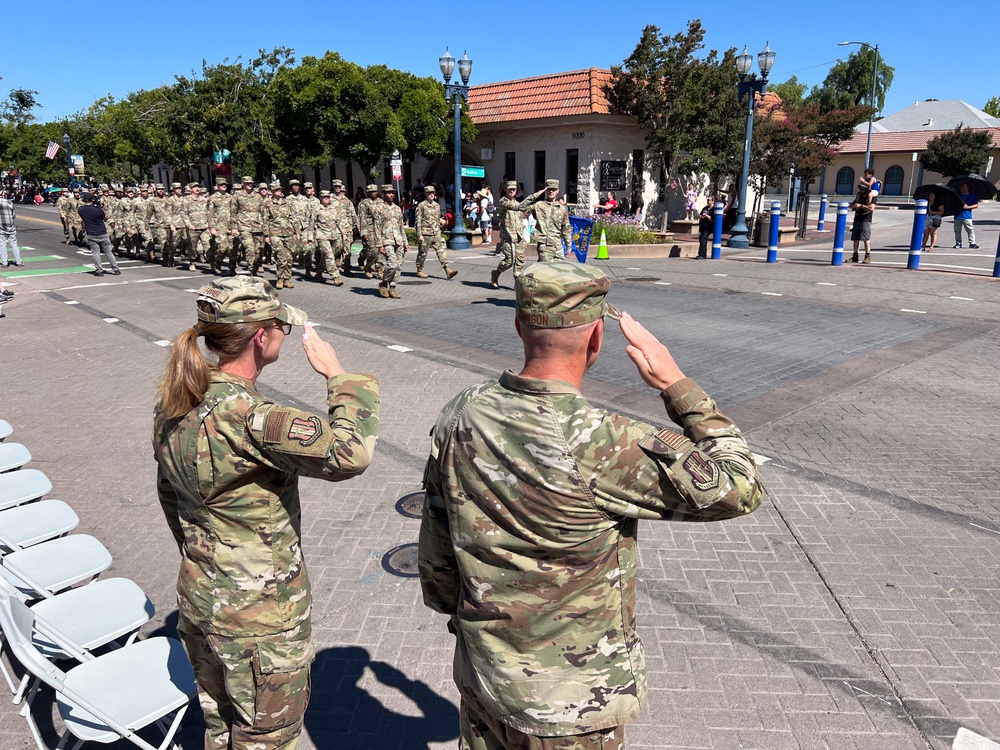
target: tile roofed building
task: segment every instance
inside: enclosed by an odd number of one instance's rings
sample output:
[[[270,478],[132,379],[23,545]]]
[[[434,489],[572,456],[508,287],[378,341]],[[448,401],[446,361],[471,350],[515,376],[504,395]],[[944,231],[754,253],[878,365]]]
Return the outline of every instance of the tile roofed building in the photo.
[[[901,132],[873,132],[871,146],[872,152],[900,152],[925,151],[929,140],[953,131],[936,129],[932,130]],[[838,147],[838,151],[843,154],[863,153],[866,151],[867,131],[855,134],[850,140],[843,143]],[[1000,150],[1000,127],[994,127],[989,130],[993,140],[993,147]]]
[[[604,93],[604,85],[611,83],[611,71],[603,69],[590,68],[581,70],[502,82],[472,86],[469,90],[469,110],[471,119],[478,125],[492,123],[510,122],[580,115],[612,115],[610,105]]]
[[[873,124],[873,134],[883,132],[887,133],[932,130],[938,131],[953,130],[960,125],[974,129],[1000,127],[1000,118],[993,117],[981,110],[961,100],[926,100],[884,117]],[[867,132],[867,121],[857,127],[858,132]]]

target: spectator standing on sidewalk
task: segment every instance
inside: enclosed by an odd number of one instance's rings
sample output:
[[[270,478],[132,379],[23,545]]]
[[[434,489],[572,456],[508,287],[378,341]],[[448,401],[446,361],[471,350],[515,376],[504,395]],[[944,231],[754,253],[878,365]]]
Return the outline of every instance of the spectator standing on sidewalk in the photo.
[[[708,243],[714,232],[714,204],[710,197],[708,201],[701,210],[699,216],[699,245],[698,258],[704,259],[708,257]]]
[[[8,252],[8,246],[13,254],[13,265],[18,267],[23,266],[17,241],[16,230],[16,213],[13,201],[3,190],[0,194],[0,267],[5,267],[9,265]]]
[[[931,252],[934,250],[936,243],[938,230],[941,225],[945,209],[943,202],[939,200],[934,192],[929,192],[928,197],[927,218],[922,243],[922,251]]]
[[[101,251],[103,251],[112,267],[112,274],[117,275],[121,273],[115,258],[105,222],[107,216],[104,210],[95,204],[95,196],[91,193],[87,192],[82,194],[81,199],[83,204],[78,208],[78,213],[83,225],[87,243],[91,250],[95,269],[95,276],[101,276],[105,275],[101,260]]]
[[[978,198],[971,190],[967,182],[959,185],[959,193],[964,203],[964,209],[956,215],[954,222],[955,240],[954,249],[962,249],[962,229],[964,228],[968,236],[970,249],[978,249],[972,217],[972,211],[978,207]]]
[[[854,222],[852,226],[851,237],[853,244],[853,255],[850,262],[859,263],[859,244],[864,243],[865,257],[860,262],[864,264],[871,264],[870,247],[871,224],[875,205],[870,191],[863,183],[859,188],[855,201],[849,208],[855,211]]]

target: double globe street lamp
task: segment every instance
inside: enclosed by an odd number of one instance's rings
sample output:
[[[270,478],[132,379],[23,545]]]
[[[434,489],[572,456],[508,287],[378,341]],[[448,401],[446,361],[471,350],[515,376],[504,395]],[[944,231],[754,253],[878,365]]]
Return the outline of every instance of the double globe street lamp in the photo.
[[[869,102],[871,110],[869,115],[865,162],[865,169],[871,168],[872,164],[871,159],[871,143],[873,124],[873,119],[876,109],[876,88],[879,60],[879,49],[877,44],[874,46],[866,42],[858,41],[845,41],[838,44],[838,46],[843,46],[858,45],[862,47],[866,47],[874,51],[874,66],[873,70],[871,94]]]
[[[448,243],[449,248],[455,250],[468,249],[471,245],[465,226],[462,205],[461,147],[461,104],[463,100],[468,101],[468,82],[471,76],[473,62],[465,52],[458,62],[458,68],[462,83],[450,83],[457,63],[446,47],[446,52],[439,60],[440,67],[445,83],[445,98],[453,101],[454,115],[454,220]]]
[[[746,219],[746,197],[749,175],[754,116],[757,96],[763,93],[768,83],[768,76],[774,62],[775,54],[766,42],[765,49],[758,54],[757,58],[762,78],[748,78],[752,65],[752,57],[745,48],[736,59],[736,66],[739,77],[738,99],[742,101],[744,96],[748,96],[748,104],[742,170],[740,181],[737,218],[727,244],[731,248],[744,249],[749,247],[749,235]]]

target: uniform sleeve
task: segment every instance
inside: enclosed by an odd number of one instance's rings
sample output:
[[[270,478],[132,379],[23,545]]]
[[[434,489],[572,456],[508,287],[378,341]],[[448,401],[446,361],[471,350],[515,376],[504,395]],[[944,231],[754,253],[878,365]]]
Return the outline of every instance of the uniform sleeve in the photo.
[[[683,430],[683,434],[655,427],[614,414],[606,415],[602,424],[595,429],[579,460],[580,468],[589,479],[597,504],[611,515],[634,518],[685,521],[716,521],[747,514],[759,508],[763,492],[758,471],[749,448],[737,426],[719,411],[715,402],[692,379],[683,379],[661,393],[668,414]]]
[[[158,498],[168,526],[180,552],[183,548],[184,537],[178,513],[178,498],[175,490],[158,465],[157,470],[157,488]]]
[[[425,497],[419,537],[418,567],[424,604],[434,610],[451,616],[457,612],[460,583],[458,570],[442,488],[439,436],[450,433],[450,416],[445,423],[445,411],[435,429],[431,452],[425,467],[424,480]]]
[[[568,215],[568,212],[563,212],[563,219],[561,228],[562,239],[567,249],[572,248],[572,230]]]
[[[246,416],[248,439],[265,462],[282,471],[332,481],[340,481],[363,473],[370,464],[376,444],[380,409],[379,384],[374,376],[359,374],[344,374],[328,379],[328,419],[306,411],[269,403],[255,407]]]

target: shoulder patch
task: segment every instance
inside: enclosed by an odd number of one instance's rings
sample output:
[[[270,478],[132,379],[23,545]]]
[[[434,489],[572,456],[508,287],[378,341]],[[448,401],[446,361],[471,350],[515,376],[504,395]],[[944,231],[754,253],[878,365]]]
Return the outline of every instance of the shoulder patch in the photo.
[[[720,482],[720,469],[715,462],[707,458],[699,451],[695,450],[683,461],[683,467],[691,478],[693,484],[698,490],[705,491],[717,488]]]
[[[281,442],[285,434],[285,427],[288,415],[287,412],[278,409],[274,409],[267,415],[263,430],[263,442],[267,444],[277,444]]]
[[[323,425],[320,419],[315,416],[311,416],[304,418],[293,418],[287,433],[287,439],[297,441],[302,447],[308,447],[317,441],[323,435]],[[267,436],[265,430],[265,441],[267,441]]]

